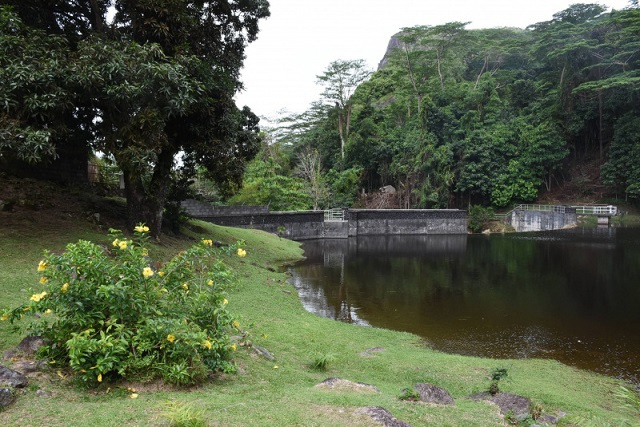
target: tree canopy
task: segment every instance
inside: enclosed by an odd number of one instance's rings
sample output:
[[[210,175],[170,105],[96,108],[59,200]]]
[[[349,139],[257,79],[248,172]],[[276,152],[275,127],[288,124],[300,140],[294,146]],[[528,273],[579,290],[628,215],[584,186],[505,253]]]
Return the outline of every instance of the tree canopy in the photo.
[[[114,157],[123,172],[130,225],[145,221],[156,235],[160,232],[163,209],[177,165],[175,156],[182,155],[181,172],[183,177],[194,171],[196,164],[206,166],[210,177],[225,191],[231,191],[240,184],[245,164],[259,149],[258,118],[246,107],[239,110],[232,97],[243,86],[239,78],[246,45],[257,38],[259,20],[269,16],[269,3],[264,0],[228,0],[213,2],[181,0],[93,0],[86,2],[31,0],[19,1],[9,0],[0,2],[0,46],[3,78],[0,84],[0,100],[5,107],[0,118],[0,154],[36,162],[55,155],[56,149],[68,143],[70,138],[81,139],[87,147]],[[111,6],[114,18],[107,19]]]

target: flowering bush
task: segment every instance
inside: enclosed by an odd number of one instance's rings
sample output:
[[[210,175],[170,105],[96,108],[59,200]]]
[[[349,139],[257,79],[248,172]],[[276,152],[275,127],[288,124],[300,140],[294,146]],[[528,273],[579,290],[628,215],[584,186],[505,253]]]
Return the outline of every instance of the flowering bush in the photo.
[[[229,359],[236,346],[230,342],[228,332],[238,325],[229,312],[226,291],[234,281],[234,276],[222,260],[222,256],[246,255],[241,243],[221,248],[214,247],[212,240],[205,240],[178,254],[166,264],[151,265],[146,244],[148,228],[142,224],[135,228],[135,238],[126,240],[118,230],[110,230],[114,239],[110,251],[86,240],[68,245],[61,256],[48,252],[38,266],[42,291],[34,293],[28,302],[3,314],[2,320],[14,321],[28,314],[39,313],[30,333],[43,336],[49,344],[44,349],[44,355],[59,365],[68,365],[83,382],[91,384],[115,377],[146,379],[160,377],[174,384],[192,384],[203,380],[213,370],[234,371]]]

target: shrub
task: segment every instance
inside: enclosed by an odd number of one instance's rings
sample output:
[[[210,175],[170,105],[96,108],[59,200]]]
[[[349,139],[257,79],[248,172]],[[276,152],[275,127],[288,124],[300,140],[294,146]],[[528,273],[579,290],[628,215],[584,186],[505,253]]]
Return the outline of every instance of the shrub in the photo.
[[[471,231],[475,233],[480,232],[485,228],[486,224],[494,218],[494,212],[492,208],[488,207],[484,207],[480,205],[473,205],[469,210],[468,223],[468,227]]]
[[[402,390],[401,394],[398,398],[399,400],[408,401],[412,401],[416,402],[420,400],[420,394],[412,388],[406,388]]]
[[[489,387],[489,391],[492,396],[500,392],[499,384],[501,380],[503,380],[509,376],[508,372],[508,368],[504,367],[499,368],[495,368],[491,371],[491,375],[490,377],[491,381]]]
[[[107,378],[148,379],[158,377],[175,384],[190,384],[201,382],[212,370],[231,372],[235,369],[229,359],[235,348],[227,336],[235,320],[227,309],[226,291],[234,281],[234,276],[222,260],[223,255],[231,256],[236,250],[239,256],[246,255],[241,243],[221,248],[214,247],[211,240],[205,240],[178,254],[166,264],[152,265],[148,256],[146,226],[138,225],[133,240],[126,240],[118,230],[110,230],[114,239],[110,250],[87,241],[69,244],[61,255],[46,252],[38,267],[43,292],[33,294],[28,302],[3,314],[2,320],[16,321],[26,315],[39,313],[35,322],[30,323],[30,335],[41,335],[48,343],[43,349],[43,355],[61,366],[68,366],[83,383],[93,385]]]

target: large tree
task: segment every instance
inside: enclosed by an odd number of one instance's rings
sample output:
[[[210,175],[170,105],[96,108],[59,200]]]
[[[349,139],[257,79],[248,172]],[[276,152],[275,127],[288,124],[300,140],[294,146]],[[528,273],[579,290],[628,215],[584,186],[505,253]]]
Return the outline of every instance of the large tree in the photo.
[[[140,221],[147,223],[155,236],[160,232],[163,208],[178,154],[183,157],[183,165],[201,164],[207,167],[211,177],[227,190],[239,185],[245,161],[258,150],[258,119],[248,108],[238,109],[232,98],[242,87],[239,77],[246,45],[256,39],[259,20],[269,16],[269,3],[264,0],[226,0],[213,2],[182,0],[93,0],[86,2],[46,0],[2,1],[12,5],[24,22],[46,33],[57,35],[65,40],[68,53],[69,80],[66,89],[72,92],[74,105],[67,114],[77,121],[67,120],[67,126],[88,129],[92,146],[114,157],[123,171],[130,225]],[[106,20],[110,5],[116,7],[113,20]]]
[[[352,110],[353,107],[351,98],[357,87],[369,78],[371,72],[367,69],[365,61],[361,60],[341,60],[333,61],[322,74],[317,76],[318,82],[322,84],[325,88],[322,95],[326,101],[335,105],[334,111],[337,121],[337,126],[341,143],[341,158],[344,158],[345,146],[350,133]]]

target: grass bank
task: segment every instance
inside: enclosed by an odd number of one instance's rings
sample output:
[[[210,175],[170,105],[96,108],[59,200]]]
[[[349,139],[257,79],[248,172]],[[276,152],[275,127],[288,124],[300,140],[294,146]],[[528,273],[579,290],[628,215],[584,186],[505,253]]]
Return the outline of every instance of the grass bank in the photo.
[[[579,370],[549,360],[495,360],[444,354],[428,348],[414,335],[373,328],[363,328],[320,318],[305,311],[280,266],[301,258],[302,254],[298,244],[260,231],[226,228],[198,222],[185,232],[188,238],[166,238],[153,248],[152,257],[165,258],[202,238],[231,242],[245,240],[248,255],[244,258],[234,257],[230,262],[240,281],[229,297],[229,309],[239,316],[241,325],[248,333],[247,339],[272,353],[276,360],[266,359],[247,346],[239,347],[235,357],[239,374],[219,377],[205,385],[188,389],[170,389],[158,384],[104,384],[93,390],[80,390],[67,378],[61,378],[55,369],[35,376],[16,402],[0,416],[4,425],[85,425],[89,426],[168,425],[167,412],[176,415],[176,408],[187,404],[191,412],[211,426],[372,426],[372,420],[358,413],[357,408],[368,406],[383,406],[396,417],[413,425],[491,426],[504,425],[505,421],[495,406],[465,398],[470,394],[486,390],[489,384],[488,373],[496,367],[508,367],[510,380],[501,385],[503,390],[528,397],[552,414],[561,411],[569,415],[559,422],[566,425],[638,425],[640,419],[615,394],[621,383],[613,379]],[[29,297],[28,288],[38,283],[36,267],[44,249],[61,250],[65,244],[81,238],[108,244],[106,233],[85,222],[59,218],[49,223],[21,218],[8,219],[10,214],[2,213],[0,229],[0,306],[13,305]],[[403,389],[422,381],[447,388],[457,405],[448,407],[412,403],[397,399]],[[347,390],[331,391],[313,387],[330,376],[375,385],[381,393],[364,393]],[[12,347],[22,338],[2,325],[0,329],[0,352]],[[310,367],[319,358],[330,360],[325,372]],[[136,387],[139,398],[130,400],[129,393],[120,387]],[[365,357],[361,353],[375,347],[384,348]],[[51,396],[41,396],[37,390],[47,391]]]

